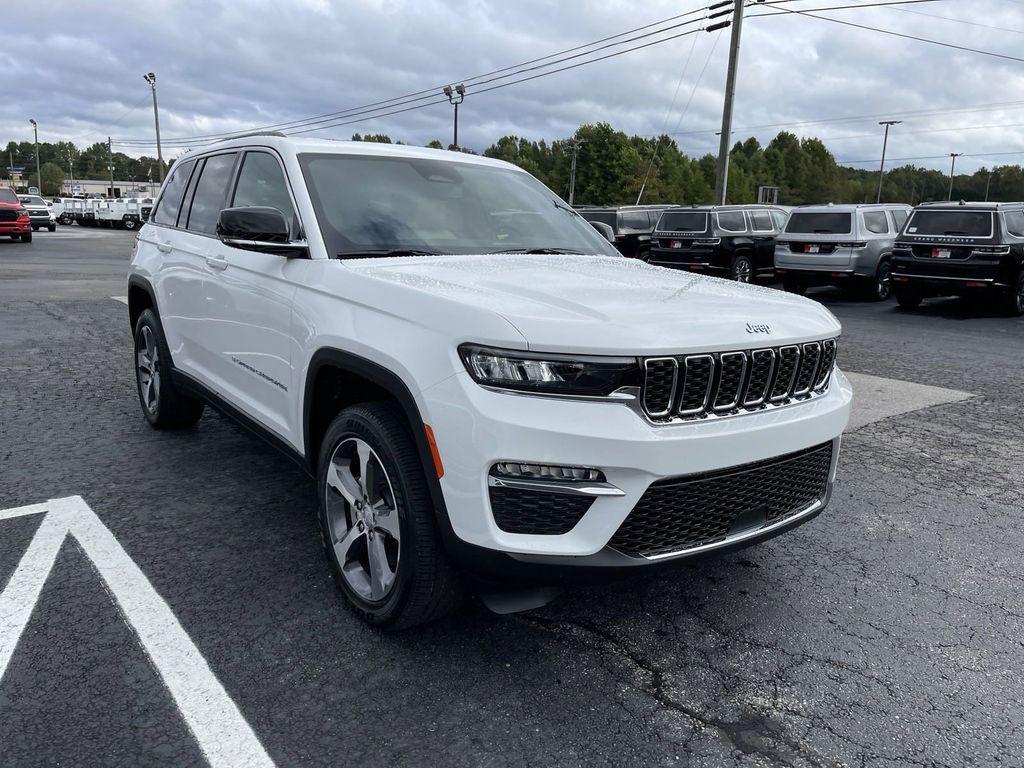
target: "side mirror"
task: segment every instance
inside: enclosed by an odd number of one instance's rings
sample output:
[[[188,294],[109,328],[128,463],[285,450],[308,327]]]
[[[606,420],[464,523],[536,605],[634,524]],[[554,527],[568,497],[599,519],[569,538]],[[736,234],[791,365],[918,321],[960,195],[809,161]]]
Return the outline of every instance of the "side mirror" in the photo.
[[[285,255],[307,254],[308,250],[305,241],[291,241],[289,225],[284,216],[278,209],[271,207],[240,207],[224,209],[220,212],[217,225],[217,235],[224,244],[241,249]]]
[[[613,228],[609,225],[605,223],[597,221],[591,221],[590,223],[592,227],[600,233],[605,239],[614,244],[615,240],[615,234]]]

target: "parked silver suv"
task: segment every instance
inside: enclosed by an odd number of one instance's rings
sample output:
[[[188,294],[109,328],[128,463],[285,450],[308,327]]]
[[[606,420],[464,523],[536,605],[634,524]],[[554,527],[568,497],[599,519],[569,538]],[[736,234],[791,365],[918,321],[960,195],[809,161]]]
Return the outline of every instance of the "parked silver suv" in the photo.
[[[881,302],[891,295],[891,260],[895,239],[912,210],[910,206],[901,204],[858,205],[853,204],[800,206],[792,211],[784,229],[776,241],[775,268],[787,291],[802,294],[812,285],[832,284],[851,289],[862,299]]]

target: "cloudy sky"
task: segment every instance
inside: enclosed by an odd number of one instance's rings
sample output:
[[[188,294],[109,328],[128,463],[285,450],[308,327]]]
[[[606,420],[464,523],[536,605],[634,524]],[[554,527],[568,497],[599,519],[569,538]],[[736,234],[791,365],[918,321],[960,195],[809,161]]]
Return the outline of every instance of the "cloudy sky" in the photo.
[[[471,82],[460,115],[460,143],[479,151],[504,134],[550,139],[568,137],[580,122],[606,121],[630,134],[674,133],[682,150],[697,154],[716,149],[730,33],[691,34],[603,61],[487,92],[482,89],[508,80],[474,85],[470,78],[701,8],[699,0],[566,0],[338,0],[148,0],[144,2],[47,0],[42,24],[37,3],[12,3],[4,8],[3,67],[19,98],[0,112],[0,141],[31,139],[30,116],[40,123],[40,140],[72,139],[81,146],[113,136],[116,148],[134,155],[154,153],[152,114],[144,72],[157,72],[165,155],[175,156],[190,137],[278,124],[351,109],[430,89],[426,99],[385,109],[424,107],[351,123],[365,115],[326,119],[305,135],[347,138],[354,132],[385,133],[410,143],[451,140],[451,108],[436,91],[444,83]],[[891,133],[888,155],[898,164],[906,157],[925,167],[948,168],[948,152],[963,152],[957,171],[1004,163],[1024,163],[1024,63],[886,35],[882,29],[1024,58],[1024,0],[936,0],[892,8],[866,7],[818,14],[870,27],[866,30],[802,16],[750,8],[744,30],[735,119],[736,138],[770,139],[781,128],[823,138],[838,159],[873,167],[881,153],[880,118],[904,119]],[[867,5],[885,0],[787,0],[778,8],[801,9]],[[692,24],[636,41],[633,46],[694,29]],[[662,25],[666,27],[701,18],[699,14]],[[622,50],[622,45],[601,50],[595,56]]]

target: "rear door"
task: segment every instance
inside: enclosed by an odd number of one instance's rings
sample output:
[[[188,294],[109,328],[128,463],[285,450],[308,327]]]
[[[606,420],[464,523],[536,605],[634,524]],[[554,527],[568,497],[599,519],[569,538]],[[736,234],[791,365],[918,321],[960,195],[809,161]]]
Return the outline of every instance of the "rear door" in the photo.
[[[773,220],[769,211],[765,209],[749,209],[747,213],[750,228],[754,245],[755,258],[754,269],[761,272],[773,270],[774,266],[775,237],[776,231]]]
[[[218,391],[256,421],[298,446],[298,433],[289,393],[293,381],[291,365],[291,330],[292,304],[296,289],[291,276],[303,260],[231,247],[211,236],[207,241],[206,264],[209,271],[206,287],[206,302],[210,315],[205,335],[211,359],[215,364]],[[291,226],[291,239],[298,239],[301,230],[292,196],[282,164],[276,154],[267,149],[247,150],[240,160],[237,173],[227,191],[223,207],[272,207],[280,211]],[[212,210],[202,218],[202,226],[213,234],[217,215]]]

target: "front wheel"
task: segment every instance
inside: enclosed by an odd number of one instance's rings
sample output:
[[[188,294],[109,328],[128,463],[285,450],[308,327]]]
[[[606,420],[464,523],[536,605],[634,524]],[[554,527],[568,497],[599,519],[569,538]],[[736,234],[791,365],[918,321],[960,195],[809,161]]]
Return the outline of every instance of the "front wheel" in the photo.
[[[733,280],[743,283],[749,283],[753,282],[754,270],[751,259],[745,255],[741,255],[736,257],[733,263],[731,273]]]
[[[318,473],[319,518],[323,546],[336,582],[348,602],[367,623],[386,629],[402,629],[436,619],[455,609],[461,601],[462,591],[458,574],[448,562],[439,539],[426,478],[413,438],[403,418],[387,402],[375,402],[346,408],[332,421],[322,444]]]
[[[135,326],[135,349],[137,388],[145,419],[156,429],[178,429],[191,426],[201,418],[204,408],[203,404],[179,391],[171,379],[170,354],[159,322],[151,308],[142,312]]]
[[[123,222],[123,228],[130,231],[136,228],[137,224],[134,219],[125,219]]]
[[[31,231],[19,235],[21,242],[26,243],[31,243],[33,235]]]
[[[1007,292],[1004,299],[1004,305],[1005,315],[1012,317],[1018,317],[1024,314],[1024,270],[1020,270],[1012,287]]]

